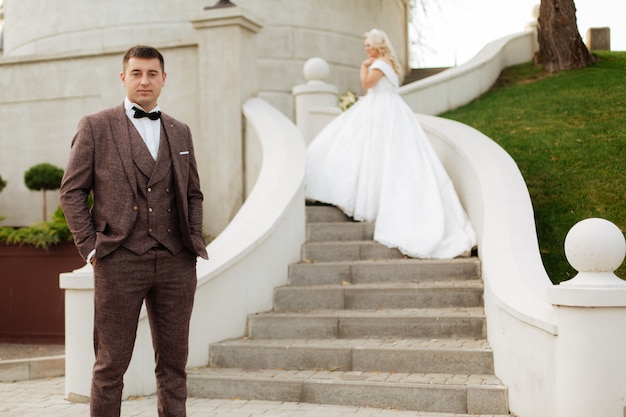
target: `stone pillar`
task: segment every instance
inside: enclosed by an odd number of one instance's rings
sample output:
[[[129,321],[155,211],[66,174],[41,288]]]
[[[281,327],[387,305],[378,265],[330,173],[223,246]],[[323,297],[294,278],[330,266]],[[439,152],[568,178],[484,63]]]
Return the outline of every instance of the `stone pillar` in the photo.
[[[610,27],[602,27],[600,28],[588,28],[586,35],[586,45],[590,51],[611,51],[610,38]]]
[[[88,403],[89,399],[93,364],[95,359],[93,345],[93,321],[94,313],[93,270],[90,264],[86,264],[84,267],[73,272],[60,274],[60,287],[65,290],[65,399],[74,402]]]
[[[206,9],[194,16],[191,20],[197,35],[199,72],[198,89],[198,100],[201,131],[194,134],[194,138],[200,178],[204,194],[204,232],[215,237],[224,229],[240,208],[244,199],[244,178],[242,104],[246,100],[257,95],[258,90],[256,48],[256,34],[262,27],[258,18],[243,8],[234,6]]]
[[[567,235],[565,242],[565,250],[568,261],[579,272],[574,278],[548,289],[547,300],[555,306],[555,316],[558,332],[555,355],[557,417],[622,416],[625,403],[623,390],[626,385],[626,362],[624,356],[626,341],[624,334],[626,319],[626,283],[613,273],[625,259],[626,245],[623,234],[617,226],[603,219],[586,219],[576,224]]]
[[[60,274],[59,279],[60,288],[65,289],[65,399],[71,402],[89,403],[92,370],[95,358],[93,344],[94,281],[93,270],[89,263],[85,266],[72,272]],[[136,340],[131,361],[124,377],[123,399],[133,396],[149,395],[156,392],[156,378],[154,374],[154,355],[150,330],[147,317],[147,312],[143,306],[140,314]]]
[[[331,119],[341,112],[337,106],[338,90],[337,86],[329,84],[324,81],[330,71],[327,62],[321,58],[316,57],[308,60],[304,66],[303,73],[307,83],[295,86],[292,91],[295,102],[295,114],[296,124],[303,135],[306,145],[308,145],[330,118],[323,116],[330,114]]]

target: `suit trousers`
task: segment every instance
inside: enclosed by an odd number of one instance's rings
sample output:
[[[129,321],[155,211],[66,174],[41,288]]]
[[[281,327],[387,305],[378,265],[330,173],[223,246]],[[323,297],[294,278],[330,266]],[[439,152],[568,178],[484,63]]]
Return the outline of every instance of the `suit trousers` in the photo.
[[[94,270],[94,335],[95,363],[93,369],[91,392],[91,417],[120,417],[124,374],[129,366],[135,342],[139,316],[144,300],[148,314],[155,357],[155,372],[157,383],[158,417],[186,417],[186,366],[188,351],[189,325],[197,282],[196,271],[196,256],[185,249],[175,256],[163,248],[155,248],[140,256],[123,248],[119,248],[110,254],[97,260]]]

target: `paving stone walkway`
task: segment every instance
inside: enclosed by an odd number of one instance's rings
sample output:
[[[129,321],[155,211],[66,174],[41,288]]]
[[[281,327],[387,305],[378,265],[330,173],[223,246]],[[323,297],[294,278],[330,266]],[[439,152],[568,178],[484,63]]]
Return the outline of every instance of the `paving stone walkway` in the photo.
[[[188,398],[188,417],[354,417],[505,417],[497,416],[431,413],[358,407],[263,401],[248,401],[233,399],[210,399]],[[86,417],[90,414],[88,404],[71,403],[63,399],[64,385],[64,377],[41,379],[8,383],[0,383],[0,417]],[[122,417],[156,417],[156,396],[147,396],[124,401],[122,405]]]

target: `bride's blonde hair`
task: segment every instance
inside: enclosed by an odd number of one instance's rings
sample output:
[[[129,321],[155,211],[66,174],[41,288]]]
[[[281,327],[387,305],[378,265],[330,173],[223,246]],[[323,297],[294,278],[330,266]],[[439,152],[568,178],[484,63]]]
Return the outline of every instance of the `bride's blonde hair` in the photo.
[[[396,56],[395,51],[388,37],[384,31],[374,28],[364,34],[364,39],[370,46],[378,50],[380,54],[380,56],[389,60],[393,69],[398,75],[401,80],[403,77],[403,71]]]

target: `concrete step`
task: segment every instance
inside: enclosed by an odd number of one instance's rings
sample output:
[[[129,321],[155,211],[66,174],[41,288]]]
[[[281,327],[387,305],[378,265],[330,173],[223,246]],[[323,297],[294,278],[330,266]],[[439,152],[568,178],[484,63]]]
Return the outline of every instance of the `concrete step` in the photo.
[[[275,288],[274,293],[274,311],[300,311],[324,309],[336,310],[345,309],[350,310],[424,308],[463,307],[477,307],[482,306],[483,289],[482,280],[455,280],[446,281],[411,283],[353,284],[348,283],[340,284],[305,286],[299,286],[291,285]]]
[[[208,398],[237,398],[249,400],[282,401],[401,409],[443,413],[478,414],[508,414],[507,388],[492,375],[468,374],[434,374],[395,372],[325,371],[308,370],[304,371],[267,369],[255,370],[232,368],[202,368],[188,371],[188,394],[193,397]]]
[[[346,215],[339,209],[336,207],[328,205],[312,204],[307,204],[306,209],[306,223],[329,222],[353,222],[354,220]]]
[[[210,345],[209,350],[209,366],[218,368],[239,367],[250,369],[280,369],[303,370],[309,369],[343,371],[425,373],[493,374],[493,354],[485,339],[338,339],[334,340],[322,339],[296,339],[258,340],[244,338],[224,341]]]
[[[403,338],[485,338],[485,324],[483,308],[468,308],[406,309],[374,310],[322,310],[303,312],[272,312],[253,314],[248,317],[248,331],[247,336],[253,339],[326,338],[384,338],[388,337]]]
[[[336,207],[315,204],[307,206],[307,240],[302,247],[302,261],[289,266],[289,285],[275,289],[273,311],[249,315],[246,337],[210,344],[208,368],[190,370],[188,380],[189,396],[299,402],[404,409],[440,415],[461,414],[503,415],[508,413],[508,391],[493,374],[493,355],[486,339],[480,259],[470,256],[447,260],[412,259],[373,241],[373,223],[355,222]]]
[[[348,283],[357,284],[365,284],[390,282],[405,283],[413,283],[426,281],[473,280],[481,278],[480,262],[478,258],[473,257],[469,258],[458,258],[450,260],[429,260],[407,259],[324,262],[305,261],[290,265],[288,272],[290,285],[319,285]]]
[[[374,224],[367,222],[352,222],[346,221],[344,222],[328,222],[308,223],[306,229],[306,240],[314,242],[335,241],[373,240]]]
[[[54,355],[56,356],[33,357],[8,360],[0,360],[0,383],[5,382],[11,382],[47,378],[62,376],[65,374],[65,355]]]
[[[319,261],[323,262],[344,261],[375,260],[388,259],[400,259],[404,258],[400,251],[396,249],[387,247],[374,241],[361,240],[355,241],[308,242],[303,243],[301,251],[301,259],[304,261]]]

